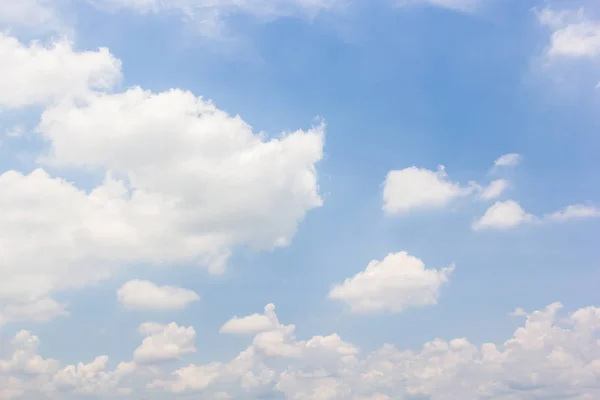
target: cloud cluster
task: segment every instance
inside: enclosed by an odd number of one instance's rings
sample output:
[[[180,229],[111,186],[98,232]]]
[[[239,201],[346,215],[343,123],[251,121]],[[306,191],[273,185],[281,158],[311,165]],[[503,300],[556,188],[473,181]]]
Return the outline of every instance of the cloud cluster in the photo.
[[[519,309],[512,314],[525,320],[503,344],[486,343],[477,346],[464,337],[448,340],[439,338],[423,344],[419,350],[401,350],[387,343],[373,352],[365,353],[336,334],[309,337],[306,341],[295,338],[295,325],[283,325],[277,320],[273,305],[268,305],[263,316],[272,323],[257,322],[259,314],[249,317],[235,318],[225,324],[231,326],[231,321],[246,320],[245,328],[236,331],[252,336],[251,344],[230,361],[188,365],[177,369],[170,375],[136,362],[122,362],[113,370],[107,370],[107,357],[98,357],[92,363],[61,367],[57,361],[42,358],[37,351],[38,339],[29,332],[19,332],[13,341],[14,355],[0,366],[5,371],[29,368],[29,374],[18,378],[8,375],[1,379],[4,398],[18,398],[22,394],[44,396],[61,393],[64,399],[71,393],[104,395],[127,394],[150,396],[152,392],[178,394],[188,394],[205,398],[225,398],[248,399],[280,395],[289,399],[312,399],[341,400],[415,398],[442,400],[481,398],[516,399],[549,398],[558,395],[571,399],[593,399],[600,395],[600,343],[597,338],[600,328],[600,309],[593,307],[582,308],[567,315],[560,314],[561,304],[555,303],[543,309],[529,313]],[[170,354],[157,359],[173,359],[176,355],[172,349],[194,351],[193,329],[172,325],[144,324],[140,330],[161,338],[151,345],[140,346],[154,349],[149,354]],[[130,389],[141,385],[144,389]]]
[[[383,186],[383,209],[386,214],[397,217],[406,215],[412,212],[435,209],[443,209],[459,198],[465,198],[476,194],[481,200],[488,201],[500,198],[511,185],[507,179],[495,179],[485,187],[473,181],[464,186],[450,180],[444,167],[440,166],[437,171],[414,167],[389,171]],[[508,229],[515,228],[525,223],[534,222],[553,221],[558,222],[576,219],[590,218],[600,216],[600,210],[593,205],[579,204],[568,205],[562,209],[540,218],[525,211],[517,201],[509,199],[501,201],[497,201],[488,208],[481,217],[477,218],[472,224],[473,230],[498,229]],[[515,167],[522,161],[522,155],[515,153],[508,153],[495,160],[492,172],[497,172],[501,169]]]
[[[43,106],[37,132],[47,145],[38,160],[42,167],[26,173],[10,169],[0,174],[0,242],[4,244],[0,256],[0,320],[30,319],[43,320],[65,313],[65,307],[51,298],[58,291],[76,289],[110,277],[116,269],[135,263],[155,264],[198,263],[216,274],[223,271],[234,246],[245,246],[254,249],[270,249],[289,244],[299,223],[308,211],[321,205],[316,166],[323,154],[324,124],[305,131],[286,132],[273,139],[255,131],[238,116],[228,115],[210,102],[189,92],[176,89],[155,93],[136,87],[117,92],[115,85],[120,79],[120,62],[105,49],[94,52],[78,52],[64,42],[45,47],[37,43],[26,45],[3,35],[0,39],[0,52],[4,53],[0,83],[0,101],[7,107]],[[75,170],[103,177],[97,185],[85,190],[74,183],[48,173],[54,171]]]

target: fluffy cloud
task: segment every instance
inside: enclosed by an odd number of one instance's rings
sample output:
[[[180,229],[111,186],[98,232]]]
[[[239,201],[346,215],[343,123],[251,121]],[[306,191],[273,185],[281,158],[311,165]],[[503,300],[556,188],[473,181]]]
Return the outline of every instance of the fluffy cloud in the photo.
[[[590,206],[582,205],[570,205],[560,210],[540,218],[528,213],[514,200],[498,201],[486,211],[483,216],[474,222],[472,226],[474,230],[487,229],[507,229],[514,228],[524,223],[536,221],[540,222],[549,221],[565,221],[575,219],[591,218],[600,216],[600,210]]]
[[[119,78],[119,63],[106,51],[95,53],[75,53],[68,47],[45,49],[21,46],[12,39],[7,39],[10,46],[27,55],[40,53],[49,58],[23,65],[12,61],[1,65],[13,79],[3,87],[4,103],[13,106],[47,103],[37,130],[47,142],[47,149],[39,160],[42,165],[51,164],[56,172],[64,168],[96,172],[105,176],[103,181],[89,190],[83,190],[74,183],[49,175],[43,167],[26,174],[11,170],[0,174],[0,241],[4,246],[0,258],[0,321],[23,319],[43,320],[65,313],[64,305],[52,300],[52,294],[62,290],[75,289],[110,277],[116,268],[133,263],[195,263],[206,266],[214,273],[223,271],[233,246],[247,246],[257,250],[286,246],[295,234],[297,226],[308,211],[322,204],[318,191],[316,164],[322,157],[324,126],[320,125],[306,131],[294,131],[269,140],[263,133],[256,133],[238,116],[230,116],[207,101],[181,89],[155,93],[136,88],[117,93],[101,91]],[[32,89],[31,82],[41,82],[48,86],[39,92]],[[27,68],[41,63],[43,68]]]
[[[497,159],[494,163],[495,168],[496,167],[512,167],[517,165],[520,163],[522,156],[516,153],[509,153],[503,155]]]
[[[60,362],[56,360],[43,358],[38,352],[40,342],[39,338],[28,331],[22,330],[11,341],[12,354],[7,360],[0,360],[0,399],[19,399],[25,396],[37,394],[34,398],[54,396],[58,394],[63,397],[70,393],[74,394],[99,395],[114,393],[121,382],[135,371],[135,364],[128,362],[120,362],[113,371],[107,370],[108,356],[98,356],[89,364],[80,363],[61,367]]]
[[[354,347],[334,335],[299,341],[289,333],[278,336],[278,344],[285,343],[298,351],[267,355],[260,351],[255,337],[254,343],[227,364],[216,363],[201,365],[191,365],[175,371],[171,380],[156,380],[149,385],[150,389],[184,393],[202,392],[204,396],[209,396],[212,390],[226,390],[236,398],[253,398],[253,393],[282,392],[288,399],[363,399],[380,400],[394,398],[427,398],[433,400],[443,400],[473,398],[542,398],[559,395],[566,398],[591,399],[600,394],[600,387],[597,382],[600,375],[600,345],[595,336],[600,329],[600,309],[592,307],[580,309],[564,318],[557,315],[562,305],[555,303],[542,310],[531,313],[519,312],[526,320],[503,345],[488,343],[476,346],[463,337],[451,340],[436,339],[423,345],[419,351],[399,350],[390,345],[384,345],[379,350],[363,355]],[[255,384],[245,386],[243,382]]]
[[[71,43],[65,40],[57,41],[48,47],[36,42],[26,45],[12,37],[0,32],[0,54],[2,54],[2,63],[0,63],[0,108],[13,108],[34,105],[42,105],[68,97],[85,95],[96,89],[108,89],[121,80],[121,63],[105,47],[96,51],[76,52],[72,47]]]
[[[143,340],[140,346],[135,350],[133,358],[137,364],[149,364],[176,360],[184,355],[196,352],[195,343],[196,333],[193,327],[187,327],[179,326],[175,323],[163,325],[157,323],[149,322],[141,325],[139,328],[140,333],[147,336]]]
[[[509,186],[509,182],[504,179],[493,180],[481,193],[481,198],[485,200],[492,200],[500,197]]]
[[[480,398],[519,399],[549,398],[592,399],[600,397],[600,343],[596,337],[600,332],[600,309],[593,307],[582,308],[567,315],[560,314],[561,304],[555,303],[543,309],[529,313],[519,308],[513,315],[525,320],[503,344],[485,343],[477,347],[466,338],[446,340],[440,338],[424,343],[419,350],[401,350],[387,343],[374,352],[364,353],[335,334],[300,340],[294,336],[294,325],[279,325],[257,334],[250,345],[227,363],[192,364],[175,370],[169,377],[139,374],[139,367],[129,362],[120,363],[113,371],[107,370],[107,358],[102,355],[89,364],[69,365],[56,371],[57,367],[36,369],[39,373],[19,376],[0,375],[0,393],[6,398],[19,398],[23,395],[35,398],[50,394],[59,394],[65,399],[67,393],[109,396],[120,393],[130,399],[149,396],[123,387],[124,383],[136,383],[136,388],[148,378],[147,390],[200,395],[204,398],[233,398],[248,399],[282,395],[290,399],[368,400],[383,400],[395,398],[427,398],[433,400],[471,399]],[[17,334],[22,340],[13,340],[17,351],[21,345],[30,358],[41,357],[30,349],[40,343],[28,331]],[[143,329],[148,332],[158,332],[158,325],[152,324]]]
[[[349,304],[353,312],[374,312],[381,311],[400,312],[409,307],[422,306],[436,304],[441,287],[448,282],[454,266],[444,268],[437,270],[425,269],[423,261],[404,252],[388,254],[382,261],[373,260],[367,265],[366,269],[332,288],[329,294],[329,298],[339,300]]]
[[[588,19],[585,14],[583,8],[576,11],[555,11],[551,9],[543,9],[537,13],[539,21],[542,25],[548,26],[552,30],[549,46],[547,50],[547,55],[551,57],[586,58],[600,56],[600,22]]]
[[[241,334],[255,334],[261,332],[268,331],[280,325],[275,314],[275,306],[272,304],[268,304],[264,310],[264,314],[253,314],[242,318],[234,317],[223,325],[220,329],[220,333]]]
[[[534,216],[525,212],[522,208],[519,203],[513,200],[498,201],[490,207],[481,218],[474,222],[472,226],[474,230],[487,229],[507,229],[516,227],[526,222],[530,222],[535,220]]]
[[[126,283],[118,290],[117,295],[119,302],[128,308],[146,310],[165,310],[182,309],[190,304],[199,300],[198,294],[193,291],[173,286],[158,286],[152,282],[139,280],[133,280]]]
[[[443,166],[440,166],[437,171],[419,168],[413,166],[400,170],[393,170],[389,172],[384,183],[383,196],[384,203],[383,208],[386,213],[394,215],[402,214],[415,209],[432,208],[438,208],[446,205],[455,198],[471,194],[476,186],[472,184],[468,187],[463,187],[457,183],[451,182],[448,178]]]

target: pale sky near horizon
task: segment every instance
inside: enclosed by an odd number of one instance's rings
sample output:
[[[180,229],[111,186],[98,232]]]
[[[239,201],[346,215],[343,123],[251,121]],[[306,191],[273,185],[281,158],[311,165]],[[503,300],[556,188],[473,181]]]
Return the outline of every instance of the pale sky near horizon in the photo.
[[[600,156],[600,4],[591,0],[0,0],[0,399],[141,399],[452,400],[594,400],[600,398]]]

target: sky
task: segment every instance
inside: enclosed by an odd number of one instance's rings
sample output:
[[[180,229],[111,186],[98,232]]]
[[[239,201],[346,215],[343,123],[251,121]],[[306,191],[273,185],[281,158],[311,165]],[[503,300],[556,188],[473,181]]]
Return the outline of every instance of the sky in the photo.
[[[429,400],[592,400],[600,398],[600,185],[600,5],[591,0],[0,0],[0,399],[95,399],[158,400],[166,399]]]

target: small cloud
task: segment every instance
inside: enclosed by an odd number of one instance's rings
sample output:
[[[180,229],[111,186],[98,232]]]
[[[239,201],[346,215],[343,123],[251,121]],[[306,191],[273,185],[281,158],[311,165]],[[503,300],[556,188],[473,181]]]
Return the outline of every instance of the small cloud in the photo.
[[[594,207],[578,204],[576,205],[570,205],[545,217],[546,219],[554,221],[564,221],[572,219],[577,219],[599,217],[600,215],[600,210]]]
[[[200,300],[199,296],[196,292],[178,287],[172,286],[158,286],[152,282],[139,280],[131,280],[123,285],[117,292],[117,297],[119,302],[128,308],[142,310],[169,310],[182,309],[192,303]]]
[[[491,229],[509,229],[514,228],[524,223],[534,221],[535,217],[532,215],[525,212],[518,202],[511,200],[506,200],[508,201],[497,202],[489,208],[481,218],[473,223],[472,227],[474,230]]]
[[[496,160],[494,164],[495,167],[511,167],[515,166],[519,164],[522,158],[523,157],[519,154],[515,153],[511,153],[503,155]]]
[[[480,197],[484,200],[492,200],[500,197],[509,186],[509,182],[504,179],[498,179],[490,183],[482,192]]]

